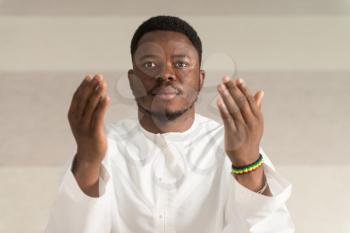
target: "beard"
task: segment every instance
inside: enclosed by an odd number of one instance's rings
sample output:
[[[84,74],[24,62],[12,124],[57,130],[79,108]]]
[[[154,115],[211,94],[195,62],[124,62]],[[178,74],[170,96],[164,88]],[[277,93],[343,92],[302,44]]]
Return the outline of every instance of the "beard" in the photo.
[[[135,98],[137,105],[140,110],[146,114],[147,114],[158,120],[160,122],[166,122],[173,121],[175,120],[194,107],[194,105],[198,98],[198,96],[195,97],[195,98],[188,106],[181,109],[180,110],[172,111],[167,110],[163,111],[153,111],[150,109],[148,109],[144,106],[142,104],[139,98]]]

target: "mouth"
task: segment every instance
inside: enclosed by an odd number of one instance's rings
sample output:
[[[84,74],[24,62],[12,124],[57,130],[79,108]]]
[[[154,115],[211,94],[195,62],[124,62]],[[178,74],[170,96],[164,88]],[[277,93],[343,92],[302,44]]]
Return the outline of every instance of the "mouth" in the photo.
[[[162,88],[158,88],[153,91],[152,94],[152,95],[161,100],[170,100],[174,98],[178,95],[179,95],[179,92],[175,89],[169,86],[169,87]]]

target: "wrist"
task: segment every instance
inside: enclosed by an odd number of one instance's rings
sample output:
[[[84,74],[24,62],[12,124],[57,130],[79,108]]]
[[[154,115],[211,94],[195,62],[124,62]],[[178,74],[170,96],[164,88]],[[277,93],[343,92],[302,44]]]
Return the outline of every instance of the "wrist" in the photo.
[[[100,165],[102,161],[99,157],[94,154],[91,155],[91,154],[84,152],[82,152],[78,150],[75,155],[75,159],[74,157],[75,162],[80,164],[86,167],[96,167]]]
[[[255,192],[259,191],[264,185],[266,181],[265,174],[264,176],[264,171],[262,167],[259,168],[251,172],[244,174],[232,174],[235,179],[242,185],[251,190]]]
[[[240,167],[247,166],[255,162],[260,156],[259,149],[254,149],[254,150],[238,152],[235,152],[235,154],[228,154],[230,159],[233,166]]]
[[[87,195],[91,197],[98,197],[99,195],[99,179],[100,173],[101,163],[93,163],[86,161],[76,159],[79,157],[75,156],[71,170],[79,186],[83,192]]]
[[[98,180],[100,172],[101,162],[95,161],[87,161],[83,159],[76,154],[73,161],[72,167],[72,171],[76,178],[77,179],[87,184],[91,184],[96,182]]]
[[[230,171],[234,174],[242,175],[245,174],[250,173],[259,168],[262,167],[263,163],[263,158],[261,154],[260,153],[258,159],[257,159],[253,162],[248,164],[244,163],[246,165],[238,166],[236,164],[232,163],[232,171]],[[242,164],[241,162],[240,164]]]

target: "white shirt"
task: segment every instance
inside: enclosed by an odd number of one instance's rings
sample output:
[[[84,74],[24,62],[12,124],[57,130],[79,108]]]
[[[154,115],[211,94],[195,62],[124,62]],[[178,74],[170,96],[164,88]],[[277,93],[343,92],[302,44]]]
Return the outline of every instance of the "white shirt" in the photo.
[[[100,196],[96,198],[87,196],[79,187],[71,171],[72,159],[68,163],[68,167],[60,185],[58,194],[52,207],[49,221],[46,231],[48,233],[196,233],[289,233],[294,232],[294,225],[285,204],[291,193],[292,185],[277,173],[270,160],[260,147],[260,152],[263,156],[265,162],[263,166],[272,195],[271,197],[256,193],[239,184],[231,174],[231,162],[224,150],[224,125],[196,113],[195,118],[191,127],[184,132],[172,132],[160,134],[154,134],[145,130],[136,118],[128,118],[106,126],[108,145],[107,153],[103,161],[100,177]]]

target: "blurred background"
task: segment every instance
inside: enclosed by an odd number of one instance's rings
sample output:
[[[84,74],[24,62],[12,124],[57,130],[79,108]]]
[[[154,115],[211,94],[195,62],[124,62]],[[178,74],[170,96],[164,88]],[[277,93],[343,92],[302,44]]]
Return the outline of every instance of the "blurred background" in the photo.
[[[44,232],[50,208],[57,190],[64,163],[75,151],[75,143],[68,124],[67,114],[72,95],[86,74],[102,73],[108,84],[108,91],[112,101],[106,117],[107,124],[136,114],[136,106],[131,97],[125,72],[131,67],[129,47],[133,33],[140,23],[152,16],[162,14],[179,16],[189,22],[197,31],[203,42],[203,67],[207,72],[205,87],[197,104],[197,111],[201,114],[221,121],[215,106],[216,86],[224,74],[237,75],[245,80],[252,91],[264,90],[263,110],[265,118],[265,130],[262,145],[280,173],[293,184],[293,194],[288,204],[298,232],[339,233],[350,233],[350,201],[350,161],[349,157],[350,121],[350,0],[306,0],[286,1],[276,0],[254,1],[232,0],[205,3],[199,0],[166,2],[159,0],[146,1],[78,0],[74,1],[62,0],[0,0],[0,219],[0,233],[30,232]]]

